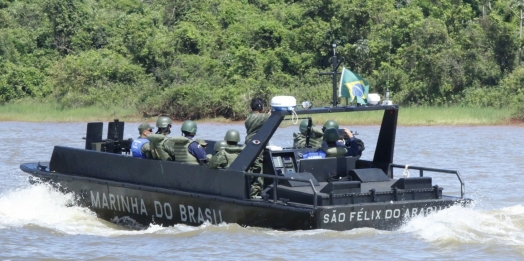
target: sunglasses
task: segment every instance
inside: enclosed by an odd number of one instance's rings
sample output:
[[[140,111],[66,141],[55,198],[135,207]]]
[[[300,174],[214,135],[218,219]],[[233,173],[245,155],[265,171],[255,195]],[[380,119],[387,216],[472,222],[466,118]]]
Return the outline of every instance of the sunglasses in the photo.
[[[154,132],[153,131],[151,128],[147,130],[150,132]]]

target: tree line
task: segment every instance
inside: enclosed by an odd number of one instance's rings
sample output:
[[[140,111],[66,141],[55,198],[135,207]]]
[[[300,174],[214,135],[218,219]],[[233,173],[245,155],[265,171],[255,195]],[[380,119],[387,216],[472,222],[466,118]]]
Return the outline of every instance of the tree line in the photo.
[[[524,0],[176,0],[23,0],[0,0],[0,104],[24,98],[45,99],[57,103],[66,108],[97,105],[135,107],[145,115],[168,114],[177,119],[195,119],[207,117],[245,118],[250,98],[261,97],[267,101],[275,95],[294,95],[298,101],[309,100],[316,105],[330,104],[331,82],[329,77],[320,77],[317,73],[331,69],[332,43],[337,43],[337,57],[345,59],[344,66],[366,78],[371,83],[371,91],[383,95],[389,88],[393,101],[403,105],[428,106],[445,106],[449,105],[507,107],[515,108],[517,117],[524,118],[524,104],[522,53],[522,25]]]

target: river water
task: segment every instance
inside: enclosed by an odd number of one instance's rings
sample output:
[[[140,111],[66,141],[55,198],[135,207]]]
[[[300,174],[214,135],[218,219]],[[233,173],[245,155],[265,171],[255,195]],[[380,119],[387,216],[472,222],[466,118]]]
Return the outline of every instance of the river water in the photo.
[[[0,260],[244,260],[250,259],[273,260],[345,260],[354,259],[391,260],[437,260],[524,260],[524,210],[523,199],[524,142],[523,127],[504,126],[490,127],[397,127],[397,145],[394,158],[394,163],[459,170],[466,183],[466,196],[475,200],[475,204],[469,208],[454,207],[425,217],[415,217],[397,231],[383,231],[367,228],[340,232],[323,230],[299,231],[280,231],[227,224],[216,226],[205,224],[199,227],[180,225],[165,228],[154,225],[145,230],[130,230],[99,219],[88,209],[72,205],[72,196],[62,194],[44,185],[30,186],[26,174],[19,169],[19,164],[26,162],[49,161],[54,144],[83,148],[86,123],[40,123],[2,122],[0,165]],[[228,129],[237,129],[245,137],[245,128],[240,124],[217,124],[201,123],[198,127],[198,137],[220,140]],[[379,126],[351,126],[366,143],[363,159],[372,158]],[[460,195],[459,181],[450,174],[433,174],[433,183],[444,187],[444,194]],[[272,144],[283,146],[291,145],[292,132],[298,130],[297,125],[279,129]],[[138,123],[128,123],[124,136],[135,138]],[[402,175],[401,170],[394,175]]]

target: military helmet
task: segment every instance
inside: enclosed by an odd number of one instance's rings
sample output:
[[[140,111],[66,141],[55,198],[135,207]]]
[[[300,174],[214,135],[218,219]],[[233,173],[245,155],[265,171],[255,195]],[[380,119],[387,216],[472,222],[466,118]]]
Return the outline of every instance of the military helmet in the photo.
[[[182,124],[181,129],[182,132],[195,133],[197,132],[197,124],[194,122],[190,120],[187,120]]]
[[[306,134],[307,129],[308,125],[308,119],[305,119],[301,121],[299,129],[302,134]],[[314,124],[312,124],[311,127],[314,127]]]
[[[172,119],[167,116],[161,116],[157,119],[156,126],[158,128],[164,128],[168,127],[168,125],[172,124]]]
[[[331,129],[326,129],[323,136],[325,141],[328,142],[336,142],[339,138],[338,129],[330,128]]]
[[[238,131],[234,130],[228,130],[225,135],[224,140],[228,142],[234,142],[238,143],[240,140],[240,135]]]
[[[218,152],[218,151],[222,150],[229,145],[227,143],[225,140],[220,140],[222,141],[217,141],[214,146],[214,151]]]
[[[154,127],[150,126],[151,125],[147,123],[143,123],[139,125],[138,130],[140,135],[142,135],[142,133],[146,130],[151,130],[151,132],[153,128]]]
[[[330,128],[336,129],[340,128],[339,127],[338,123],[333,120],[330,120],[326,121],[323,127],[323,128],[328,129],[332,129]]]

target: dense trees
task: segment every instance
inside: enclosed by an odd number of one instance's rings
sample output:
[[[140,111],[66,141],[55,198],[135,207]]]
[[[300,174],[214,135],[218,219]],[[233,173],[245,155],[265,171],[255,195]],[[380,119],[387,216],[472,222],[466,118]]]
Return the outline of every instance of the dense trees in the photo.
[[[346,59],[345,66],[367,78],[372,85],[371,91],[383,94],[388,87],[395,102],[408,105],[514,106],[522,111],[524,70],[520,64],[522,9],[524,5],[520,0],[284,0],[120,0],[111,1],[90,0],[0,0],[0,103],[27,97],[52,99],[65,107],[100,105],[136,106],[147,116],[166,112],[179,119],[223,116],[237,119],[245,117],[248,101],[256,95],[268,100],[275,95],[294,95],[299,100],[309,99],[315,104],[328,104],[331,96],[329,77],[318,77],[318,72],[329,69],[332,52],[331,43],[338,43],[337,55]]]

